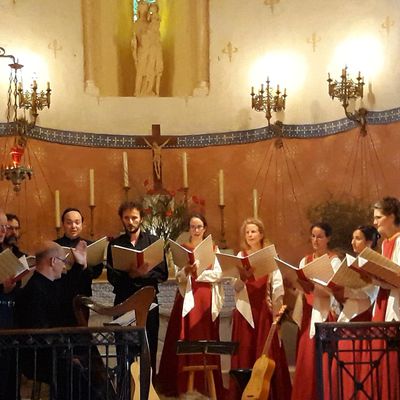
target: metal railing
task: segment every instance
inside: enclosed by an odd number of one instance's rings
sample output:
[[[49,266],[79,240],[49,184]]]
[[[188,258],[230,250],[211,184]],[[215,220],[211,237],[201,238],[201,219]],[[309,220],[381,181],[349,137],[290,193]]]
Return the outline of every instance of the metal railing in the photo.
[[[64,328],[25,330],[0,330],[0,361],[6,361],[10,373],[15,374],[15,397],[11,398],[20,399],[21,381],[22,374],[31,381],[32,389],[31,398],[47,398],[53,400],[126,400],[131,399],[131,374],[130,367],[134,357],[140,357],[140,399],[147,399],[150,385],[150,358],[146,333],[144,328],[110,326],[101,328]],[[44,387],[48,389],[48,395],[38,394]]]
[[[400,322],[389,323],[352,322],[348,323],[316,323],[316,362],[318,395],[320,399],[343,400],[354,399],[373,400],[377,399],[394,400],[399,400],[400,378]]]

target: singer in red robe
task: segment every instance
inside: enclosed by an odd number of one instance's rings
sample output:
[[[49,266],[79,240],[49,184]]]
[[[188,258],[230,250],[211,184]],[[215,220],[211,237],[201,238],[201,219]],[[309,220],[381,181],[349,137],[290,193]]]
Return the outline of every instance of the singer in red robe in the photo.
[[[158,373],[156,380],[156,388],[159,393],[169,397],[177,397],[187,392],[188,380],[188,372],[183,371],[183,366],[198,365],[204,365],[204,355],[176,355],[177,340],[195,341],[202,340],[219,340],[219,317],[213,313],[213,289],[218,290],[218,283],[197,282],[196,265],[188,265],[184,270],[177,273],[178,284],[183,284],[183,289],[178,289],[168,325]],[[190,241],[182,246],[192,250],[203,240],[207,227],[206,219],[200,214],[191,215],[189,222]],[[220,357],[215,355],[206,355],[205,360],[208,365],[217,365],[218,369],[213,373],[218,400],[223,397],[223,389],[220,362]],[[194,389],[207,396],[208,390],[205,386],[204,372],[195,372]],[[185,296],[193,296],[193,308],[183,317]],[[211,270],[206,270],[202,274],[210,276],[214,274],[219,274],[215,267]],[[188,279],[192,289],[189,294],[184,290]]]
[[[273,314],[279,311],[283,298],[284,291],[282,277],[280,271],[276,270],[272,274],[256,279],[251,275],[247,277],[242,277],[235,282],[235,290],[239,291],[246,286],[252,317],[252,321],[247,320],[241,312],[239,302],[233,314],[232,341],[239,343],[238,350],[231,358],[231,369],[251,369],[256,361],[263,353],[264,346],[273,321]],[[275,369],[271,379],[269,399],[290,399],[291,393],[291,382],[283,344],[280,340],[278,332],[274,336],[267,356],[275,361]],[[265,246],[265,231],[263,223],[259,219],[249,218],[244,221],[241,230],[241,234],[243,242],[241,256],[247,255],[259,250]],[[231,378],[229,395],[230,399],[240,399],[242,394],[239,387],[235,381]],[[249,322],[253,322],[253,327]]]
[[[313,288],[305,287],[305,295],[300,298],[303,304],[300,328],[298,335],[296,358],[296,369],[293,383],[292,396],[292,400],[318,400],[315,360],[315,353],[314,322],[334,321],[335,317],[330,308],[331,298],[323,299],[316,296],[313,292]],[[339,258],[329,250],[329,241],[332,235],[332,229],[329,224],[321,222],[311,225],[311,241],[314,252],[301,260],[300,267],[325,254],[329,255],[332,266],[336,271],[340,264]],[[314,309],[318,309],[318,312],[313,312]],[[317,308],[315,306],[319,303]]]
[[[382,356],[382,351],[373,349],[387,349],[387,342],[380,340],[373,340],[363,355],[364,367],[361,379],[366,378],[364,384],[364,390],[371,398],[388,399],[400,399],[400,371],[398,359],[398,353],[393,351],[386,353]],[[382,244],[382,255],[400,265],[400,202],[397,198],[391,197],[385,197],[374,205],[374,224],[381,235],[385,238]],[[379,290],[373,311],[372,322],[396,321],[400,321],[399,296],[399,290],[395,289],[387,288],[382,285]],[[370,371],[371,367],[369,363],[375,360],[379,360],[379,364],[374,370],[372,379],[367,375]]]

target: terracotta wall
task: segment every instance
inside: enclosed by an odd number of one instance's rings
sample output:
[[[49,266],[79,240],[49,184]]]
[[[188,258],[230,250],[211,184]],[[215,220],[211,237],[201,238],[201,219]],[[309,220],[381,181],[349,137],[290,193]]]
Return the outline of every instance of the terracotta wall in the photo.
[[[308,248],[308,222],[305,217],[305,211],[309,206],[331,198],[362,196],[365,201],[371,201],[385,194],[400,196],[400,188],[398,174],[400,163],[398,130],[400,123],[369,127],[367,137],[360,136],[357,129],[324,138],[312,139],[284,139],[282,148],[278,148],[272,140],[252,144],[181,149],[162,149],[164,186],[172,191],[182,187],[182,151],[188,152],[189,195],[196,195],[204,199],[210,230],[218,243],[220,236],[220,217],[218,205],[218,170],[223,169],[225,173],[225,227],[228,246],[236,251],[239,245],[238,231],[244,218],[252,214],[252,188],[256,187],[261,198],[260,215],[266,224],[268,237],[276,244],[280,255],[296,263]],[[32,253],[40,240],[55,238],[54,190],[58,189],[61,193],[61,209],[72,206],[80,208],[86,218],[85,236],[89,238],[89,168],[95,168],[95,189],[94,238],[108,234],[117,234],[121,227],[117,214],[118,205],[124,199],[121,149],[104,149],[62,145],[30,140],[26,160],[33,165],[35,174],[31,181],[24,183],[21,192],[17,195],[12,191],[10,182],[0,181],[0,205],[8,212],[15,212],[21,217],[23,232],[21,247]],[[152,177],[152,159],[151,150],[128,150],[131,189],[128,195],[133,199],[145,193],[143,182]],[[5,159],[4,144],[10,145],[11,139],[0,138],[0,145]]]

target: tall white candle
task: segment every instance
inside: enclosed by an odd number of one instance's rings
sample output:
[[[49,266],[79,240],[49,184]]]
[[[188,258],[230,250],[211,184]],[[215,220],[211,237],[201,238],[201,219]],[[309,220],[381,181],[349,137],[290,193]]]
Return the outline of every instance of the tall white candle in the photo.
[[[127,152],[123,152],[123,174],[124,186],[125,188],[129,187],[129,181],[128,164],[128,159]]]
[[[61,227],[60,212],[60,192],[59,190],[55,190],[55,218],[56,228],[60,228]]]
[[[258,193],[257,189],[253,189],[253,216],[254,218],[258,218]]]
[[[221,170],[219,170],[219,205],[224,205],[224,172],[221,168]]]
[[[91,206],[95,206],[94,195],[94,169],[90,169],[89,172],[89,182],[90,196],[89,205]]]
[[[187,160],[187,154],[188,153],[184,152],[182,158],[183,176],[183,186],[184,188],[188,188],[188,177]]]

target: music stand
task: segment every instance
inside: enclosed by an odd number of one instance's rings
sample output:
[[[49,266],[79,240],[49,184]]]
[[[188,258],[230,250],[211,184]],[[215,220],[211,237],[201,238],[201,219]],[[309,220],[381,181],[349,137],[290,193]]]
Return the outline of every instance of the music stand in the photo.
[[[206,355],[231,355],[235,353],[238,346],[238,342],[225,341],[207,340],[190,341],[182,340],[178,340],[176,354],[180,355],[201,354],[203,359],[204,379],[205,387],[209,395],[212,388],[210,388],[206,377],[207,365]],[[210,372],[212,375],[212,370]]]

